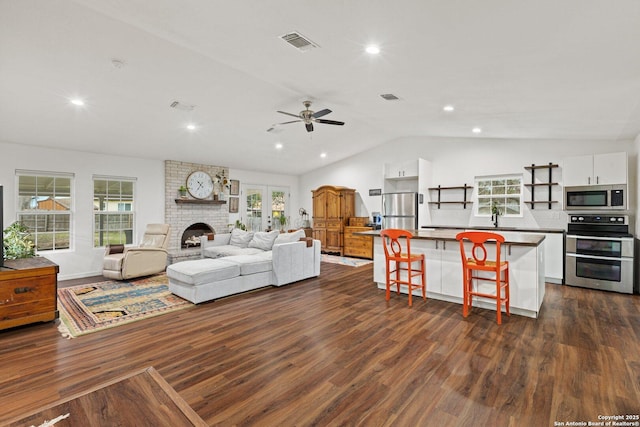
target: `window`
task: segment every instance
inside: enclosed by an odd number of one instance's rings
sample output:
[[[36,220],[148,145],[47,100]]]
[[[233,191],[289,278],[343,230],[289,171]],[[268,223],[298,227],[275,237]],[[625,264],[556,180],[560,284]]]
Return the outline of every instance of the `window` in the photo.
[[[476,216],[488,216],[492,215],[493,207],[497,208],[500,215],[505,216],[522,216],[522,175],[511,175],[509,176],[498,176],[476,177],[475,184],[477,189],[476,196]]]
[[[37,251],[50,251],[70,248],[70,242],[72,218],[72,208],[73,202],[71,189],[73,174],[63,174],[42,172],[17,171],[17,178],[18,202],[17,217],[20,222],[30,230]]]
[[[135,178],[94,177],[94,247],[100,247],[112,244],[133,244],[134,204],[134,188]]]

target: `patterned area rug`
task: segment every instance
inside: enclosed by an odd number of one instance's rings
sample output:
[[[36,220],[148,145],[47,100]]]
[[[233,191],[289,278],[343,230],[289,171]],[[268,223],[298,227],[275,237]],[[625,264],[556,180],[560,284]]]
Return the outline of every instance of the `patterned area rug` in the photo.
[[[189,307],[193,304],[174,295],[168,290],[168,279],[164,274],[133,281],[110,281],[58,289],[58,306],[61,322],[58,329],[65,338],[72,338],[174,311]]]
[[[369,264],[373,262],[372,260],[356,258],[347,257],[343,256],[326,254],[322,254],[322,262],[334,263],[354,267],[358,267],[363,266]]]

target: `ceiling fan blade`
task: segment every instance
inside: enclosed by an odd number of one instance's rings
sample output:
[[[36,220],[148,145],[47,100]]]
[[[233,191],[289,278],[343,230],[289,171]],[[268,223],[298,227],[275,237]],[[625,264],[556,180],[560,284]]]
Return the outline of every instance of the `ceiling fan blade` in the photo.
[[[300,118],[301,117],[297,114],[294,114],[282,111],[277,110],[279,111],[276,112],[287,115],[294,117]]]
[[[343,125],[346,123],[339,121],[330,120],[322,119],[316,119],[315,121],[318,123],[328,124],[335,125]]]
[[[313,114],[312,115],[313,118],[318,118],[326,115],[332,112],[332,110],[328,109],[323,109],[323,110],[316,112]]]
[[[308,132],[312,132],[313,130],[313,124],[311,123],[306,123],[305,126]]]
[[[275,124],[277,125],[281,125],[293,123],[300,122],[303,120],[295,120],[293,121],[289,121]]]

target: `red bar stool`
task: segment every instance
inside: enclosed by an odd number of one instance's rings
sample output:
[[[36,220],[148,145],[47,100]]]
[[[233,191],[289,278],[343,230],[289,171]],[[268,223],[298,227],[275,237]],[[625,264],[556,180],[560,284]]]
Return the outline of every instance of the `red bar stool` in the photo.
[[[460,243],[460,249],[463,267],[463,316],[467,317],[472,305],[472,297],[477,296],[496,300],[497,323],[501,325],[501,305],[505,305],[507,315],[510,315],[509,302],[509,266],[508,261],[500,261],[501,245],[504,241],[504,237],[498,233],[469,231],[457,234],[456,238]],[[496,289],[495,294],[479,291],[479,281],[488,281],[495,282]],[[495,242],[496,251],[494,260],[487,260],[487,250],[485,246],[486,242]],[[465,241],[474,243],[469,257],[465,251]],[[478,272],[488,272],[493,274],[480,276]]]
[[[413,235],[410,231],[398,229],[386,229],[381,231],[381,235],[383,242],[386,264],[386,301],[390,299],[390,287],[395,284],[397,293],[400,294],[400,285],[406,285],[408,289],[408,304],[412,307],[412,293],[414,289],[421,289],[422,293],[422,298],[426,301],[426,267],[424,254],[411,254],[410,241]],[[414,283],[413,278],[421,275],[420,284]],[[419,263],[419,267],[415,266],[414,263]]]

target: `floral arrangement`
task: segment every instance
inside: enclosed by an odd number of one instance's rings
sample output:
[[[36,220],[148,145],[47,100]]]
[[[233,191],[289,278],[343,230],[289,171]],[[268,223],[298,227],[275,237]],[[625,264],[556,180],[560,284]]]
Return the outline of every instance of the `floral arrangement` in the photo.
[[[4,259],[10,259],[29,258],[35,256],[35,246],[30,234],[29,229],[17,221],[12,224],[3,231]]]
[[[224,191],[229,189],[230,187],[229,181],[227,177],[224,175],[224,171],[215,175],[214,184],[215,184],[219,187],[220,191]]]

